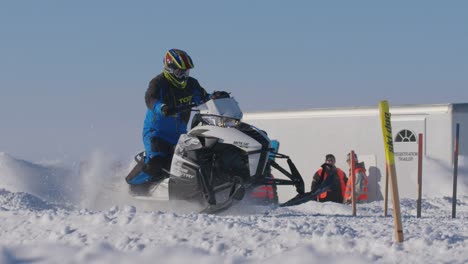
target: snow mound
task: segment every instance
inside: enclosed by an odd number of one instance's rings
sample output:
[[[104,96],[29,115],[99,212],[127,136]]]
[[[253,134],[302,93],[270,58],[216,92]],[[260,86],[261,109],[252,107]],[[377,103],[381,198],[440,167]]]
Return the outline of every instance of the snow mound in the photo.
[[[63,205],[57,205],[49,203],[33,195],[27,193],[21,192],[14,193],[4,189],[0,189],[0,210],[14,211],[21,210],[37,211],[50,210],[55,210],[59,208],[63,208]]]
[[[15,158],[3,152],[0,155],[0,187],[15,192],[25,192],[46,200],[53,202],[61,202],[65,201],[69,202],[75,197],[69,196],[74,185],[73,182],[74,178],[71,171],[62,167],[55,165],[42,165]]]

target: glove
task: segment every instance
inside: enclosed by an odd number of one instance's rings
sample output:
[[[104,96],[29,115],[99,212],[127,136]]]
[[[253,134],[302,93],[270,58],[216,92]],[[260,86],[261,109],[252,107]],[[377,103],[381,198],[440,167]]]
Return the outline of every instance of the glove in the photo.
[[[197,106],[194,104],[190,104],[186,105],[179,105],[174,107],[166,105],[163,105],[161,108],[161,112],[162,112],[164,116],[172,116],[176,114],[181,112],[190,111],[192,107]]]
[[[162,112],[164,116],[171,116],[176,114],[177,113],[176,108],[177,107],[171,107],[167,105],[163,105],[161,108],[161,112]]]
[[[326,163],[324,163],[320,166],[324,169],[331,169],[332,167],[332,165],[325,162]]]

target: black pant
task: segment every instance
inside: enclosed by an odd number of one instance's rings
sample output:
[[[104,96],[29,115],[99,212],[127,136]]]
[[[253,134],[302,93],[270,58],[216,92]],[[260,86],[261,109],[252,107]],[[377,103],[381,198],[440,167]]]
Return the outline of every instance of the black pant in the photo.
[[[163,169],[169,172],[172,159],[172,155],[169,155],[165,157],[159,156],[155,156],[151,158],[143,169],[143,171],[152,176],[157,180],[160,178],[164,177],[164,174]]]
[[[152,151],[167,154],[164,156],[153,156],[147,163],[143,171],[152,176],[156,177],[156,179],[163,177],[163,169],[169,171],[174,151],[174,145],[159,137],[155,137],[151,139],[151,145]]]

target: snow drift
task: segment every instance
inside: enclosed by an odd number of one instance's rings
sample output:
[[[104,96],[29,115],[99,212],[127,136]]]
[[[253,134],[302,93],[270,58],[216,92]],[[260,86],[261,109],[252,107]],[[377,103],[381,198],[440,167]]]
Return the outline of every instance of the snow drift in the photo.
[[[238,207],[218,215],[210,215],[147,207],[134,203],[126,192],[124,177],[132,162],[116,162],[106,155],[96,152],[84,163],[69,167],[58,164],[37,164],[12,157],[5,153],[0,153],[0,263],[37,262],[42,263],[153,263],[156,258],[164,263],[198,262],[205,263],[309,263],[313,262],[346,263],[466,263],[468,259],[468,231],[465,226],[468,219],[468,197],[464,192],[459,194],[456,220],[451,218],[451,198],[447,196],[434,196],[423,199],[422,219],[416,218],[416,201],[411,199],[402,199],[401,204],[405,243],[394,243],[393,218],[383,216],[383,201],[378,201],[358,206],[358,216],[352,218],[350,206],[340,204],[311,202],[290,208],[283,208],[254,206],[247,209]]]

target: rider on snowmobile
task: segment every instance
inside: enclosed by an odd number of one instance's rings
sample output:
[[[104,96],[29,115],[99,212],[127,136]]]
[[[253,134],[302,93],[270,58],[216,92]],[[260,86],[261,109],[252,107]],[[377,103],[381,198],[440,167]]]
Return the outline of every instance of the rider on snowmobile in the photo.
[[[181,110],[191,104],[200,104],[209,99],[209,96],[205,90],[195,78],[189,76],[190,69],[194,67],[192,60],[188,54],[184,51],[176,49],[170,49],[165,53],[164,60],[164,67],[163,72],[151,80],[145,95],[145,102],[148,109],[147,110],[143,131],[143,141],[146,153],[145,164],[142,171],[126,181],[132,185],[147,185],[159,180],[164,179],[163,169],[169,170],[171,161],[174,151],[174,147],[177,143],[179,136],[187,131],[187,124],[190,118],[190,111],[181,112]]]

